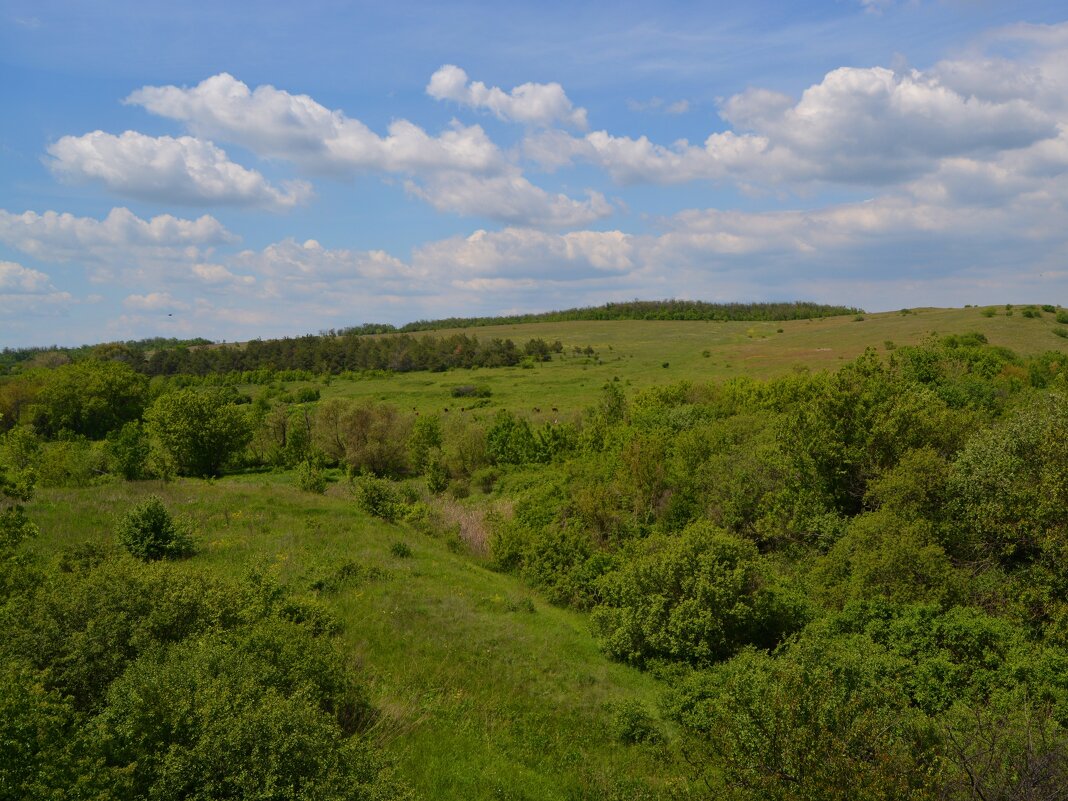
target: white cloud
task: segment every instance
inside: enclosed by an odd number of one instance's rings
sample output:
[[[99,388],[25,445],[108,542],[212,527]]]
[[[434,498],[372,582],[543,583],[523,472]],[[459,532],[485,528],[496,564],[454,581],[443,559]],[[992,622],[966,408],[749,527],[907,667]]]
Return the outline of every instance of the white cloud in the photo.
[[[184,310],[189,308],[188,304],[175,299],[167,292],[152,292],[144,295],[132,294],[123,299],[123,304],[126,308],[138,311],[165,311],[169,309],[176,310]]]
[[[433,74],[426,88],[427,94],[438,100],[450,100],[471,108],[488,110],[501,120],[539,126],[549,126],[558,122],[579,129],[585,129],[587,125],[587,113],[584,108],[575,108],[560,84],[556,82],[545,84],[527,82],[507,92],[498,87],[488,87],[481,81],[469,81],[467,73],[460,67],[453,65],[444,65]]]
[[[366,297],[393,291],[404,293],[411,291],[411,283],[417,276],[409,265],[381,250],[364,251],[325,248],[314,239],[299,243],[292,239],[286,239],[258,251],[245,250],[232,259],[231,267],[256,276],[261,287],[260,296],[267,298],[306,298],[317,296],[336,302],[355,295]]]
[[[795,185],[814,181],[869,184],[894,184],[935,169],[942,158],[978,156],[1024,148],[1057,135],[1056,117],[1040,105],[1020,96],[982,98],[956,91],[942,82],[939,71],[900,74],[884,68],[837,68],[804,92],[799,100],[758,88],[735,95],[722,103],[721,114],[734,129],[711,134],[700,146],[681,140],[667,147],[643,137],[633,138],[596,131],[577,138],[557,131],[527,137],[522,151],[546,168],[555,169],[580,159],[599,165],[618,182],[672,184],[700,180],[727,180],[742,184]]]
[[[0,292],[9,293],[23,293],[30,294],[43,292],[51,288],[51,282],[47,275],[39,271],[25,267],[17,263],[8,261],[0,261]]]
[[[0,309],[4,314],[19,315],[26,314],[61,313],[75,301],[70,292],[58,291],[47,274],[12,261],[0,261]]]
[[[422,186],[410,181],[407,186],[409,192],[429,202],[438,210],[466,215],[484,216],[509,223],[538,227],[557,228],[581,226],[610,215],[614,209],[601,193],[589,192],[587,200],[581,201],[560,193],[552,194],[532,184],[517,170],[510,170],[502,175],[490,176],[477,176],[458,172],[437,174],[425,180]]]
[[[266,84],[253,90],[229,74],[220,73],[189,89],[175,86],[147,86],[130,94],[124,102],[142,106],[155,115],[183,122],[197,134],[238,144],[264,157],[290,160],[314,172],[379,170],[389,172],[417,172],[444,168],[486,173],[501,168],[503,156],[480,127],[455,125],[436,138],[409,121],[399,120],[390,125],[387,136],[378,136],[359,120],[347,117],[341,110],[330,110],[306,95],[295,95]]]
[[[142,259],[154,261],[196,257],[217,245],[234,243],[238,239],[211,215],[204,215],[194,220],[183,219],[168,215],[159,215],[147,220],[138,217],[126,208],[113,208],[103,220],[50,211],[39,214],[32,211],[16,214],[0,209],[0,241],[42,260],[56,262],[81,261],[135,261]]]
[[[370,171],[404,175],[409,193],[444,211],[483,216],[509,223],[539,226],[583,225],[612,212],[604,198],[591,192],[585,201],[551,193],[534,186],[490,139],[479,125],[465,126],[456,122],[435,137],[408,120],[392,121],[385,136],[379,136],[360,121],[323,106],[306,95],[295,95],[268,85],[253,89],[226,73],[210,77],[193,88],[145,87],[129,95],[126,102],[143,106],[152,113],[184,122],[195,133],[239,144],[266,158],[289,160],[314,173],[347,174]],[[573,108],[558,85],[523,85],[493,108],[520,121],[584,120],[584,111]],[[430,86],[441,88],[443,72],[439,70]],[[486,90],[492,99],[501,90]]]
[[[256,282],[255,276],[235,274],[221,264],[209,263],[196,263],[190,268],[193,275],[200,281],[208,285],[223,286],[231,286],[238,285],[249,286]]]
[[[427,244],[417,248],[413,255],[413,265],[422,273],[468,281],[475,277],[486,278],[576,281],[595,276],[611,276],[627,272],[634,267],[632,237],[619,231],[598,232],[584,231],[554,234],[524,228],[507,228],[496,232],[480,230],[466,237],[457,237]]]
[[[262,207],[277,210],[288,209],[310,198],[311,186],[305,182],[288,182],[283,191],[271,185],[259,172],[247,169],[230,161],[225,152],[210,142],[187,136],[173,138],[168,136],[152,137],[133,131],[127,131],[118,136],[98,130],[79,137],[66,136],[49,146],[48,151],[52,158],[48,165],[57,176],[73,180],[94,180],[102,182],[109,190],[125,196],[154,201],[197,205],[214,204]]]

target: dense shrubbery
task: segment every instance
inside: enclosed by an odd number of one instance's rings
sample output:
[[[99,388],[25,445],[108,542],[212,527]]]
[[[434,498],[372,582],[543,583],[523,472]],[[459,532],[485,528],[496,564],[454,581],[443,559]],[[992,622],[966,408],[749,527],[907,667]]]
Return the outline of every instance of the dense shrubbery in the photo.
[[[5,798],[283,798],[303,801],[387,799],[404,795],[382,773],[379,756],[363,735],[375,717],[353,669],[320,626],[295,620],[312,620],[282,588],[261,577],[238,586],[219,582],[160,563],[146,564],[86,548],[62,562],[62,572],[23,561],[16,569],[35,572],[35,580],[0,599],[0,793]],[[4,545],[0,557],[6,561],[12,551]]]

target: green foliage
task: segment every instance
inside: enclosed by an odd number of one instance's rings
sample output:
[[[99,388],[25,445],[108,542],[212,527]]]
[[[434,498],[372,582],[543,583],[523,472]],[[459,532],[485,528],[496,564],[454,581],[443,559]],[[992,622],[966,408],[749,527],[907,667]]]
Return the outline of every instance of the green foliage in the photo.
[[[455,386],[450,389],[450,396],[456,398],[488,398],[492,396],[492,391],[488,386],[482,385],[464,384]]]
[[[205,798],[392,799],[402,792],[381,773],[380,757],[364,736],[375,715],[349,663],[311,624],[297,622],[296,607],[278,586],[256,579],[241,587],[176,572],[162,564],[144,565],[124,558],[74,565],[65,573],[50,572],[40,584],[27,590],[1,618],[5,637],[0,638],[0,790],[5,798]]]
[[[409,470],[408,442],[413,428],[413,417],[401,413],[395,406],[367,402],[357,403],[331,398],[318,406],[313,425],[313,441],[328,459],[345,463],[352,471],[367,471],[380,476],[398,476]]]
[[[934,738],[922,715],[910,709],[894,678],[900,664],[864,637],[802,637],[772,656],[748,649],[708,674],[699,673],[681,683],[668,702],[672,716],[694,734],[690,758],[717,797],[750,801],[792,801],[797,798],[866,801],[928,798],[937,781],[939,763],[933,750]]]
[[[191,555],[195,549],[188,523],[174,519],[160,498],[154,494],[123,515],[116,524],[116,533],[120,543],[135,557],[144,561],[181,558]]]
[[[664,742],[664,736],[644,704],[635,700],[629,700],[615,705],[611,710],[612,715],[611,722],[613,734],[617,740],[627,745],[642,744],[649,744],[656,745]]]
[[[161,395],[145,413],[145,431],[152,443],[155,458],[163,472],[174,471],[181,475],[216,476],[247,445],[251,437],[251,428],[247,413],[231,402],[231,396],[222,390],[183,389]]]
[[[900,517],[886,510],[856,516],[852,521],[847,532],[821,561],[814,576],[815,583],[824,599],[835,605],[840,605],[853,601],[881,598],[900,603],[925,602],[948,603],[962,595],[961,582],[955,574],[951,561],[937,541],[931,524],[925,520]]]
[[[150,442],[139,422],[133,421],[124,424],[119,430],[110,432],[107,438],[105,449],[111,472],[117,473],[127,480],[138,480],[147,477],[149,470]]]
[[[296,471],[296,483],[301,490],[320,495],[326,492],[327,485],[327,478],[325,472],[321,466],[310,460],[305,460],[298,465]]]
[[[136,420],[141,416],[147,397],[148,380],[126,364],[114,361],[99,361],[91,359],[62,366],[49,371],[37,396],[34,423],[45,435],[52,436],[65,431],[92,439],[102,439],[109,432],[120,428],[124,423]]]
[[[24,540],[36,536],[38,532],[36,525],[27,518],[23,505],[33,497],[36,481],[36,474],[30,465],[35,441],[31,432],[18,426],[0,435],[0,560],[4,560]]]
[[[650,537],[617,569],[605,575],[598,584],[604,602],[593,611],[593,626],[603,649],[614,658],[641,665],[656,658],[706,665],[727,657],[748,643],[769,648],[805,622],[804,605],[770,584],[768,573],[752,543],[728,535],[706,524],[695,524],[676,537]]]
[[[410,546],[403,542],[395,542],[390,546],[390,551],[393,556],[400,558],[409,558],[413,555]]]
[[[362,474],[354,478],[353,491],[357,507],[366,513],[390,522],[394,521],[401,516],[403,509],[402,499],[389,480],[380,478],[370,474]]]
[[[1047,397],[1036,399],[999,425],[972,436],[955,461],[947,483],[951,524],[948,546],[952,552],[966,558],[1028,559],[1042,549],[1057,548],[1064,539],[1068,522],[1065,511],[1068,501],[1068,405],[1062,395],[1052,394]]]
[[[434,414],[417,418],[412,425],[408,440],[408,451],[409,463],[416,473],[428,473],[432,454],[440,450],[442,443],[442,429],[440,419]]]

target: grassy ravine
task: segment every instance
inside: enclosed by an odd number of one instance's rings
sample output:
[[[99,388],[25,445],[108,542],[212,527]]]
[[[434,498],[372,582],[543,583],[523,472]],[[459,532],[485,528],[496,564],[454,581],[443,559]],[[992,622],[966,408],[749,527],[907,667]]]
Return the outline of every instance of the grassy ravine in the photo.
[[[916,308],[908,313],[890,312],[809,320],[758,323],[742,322],[606,321],[552,322],[435,331],[440,336],[463,332],[485,339],[501,336],[521,343],[537,336],[550,342],[559,339],[565,346],[565,353],[529,369],[518,367],[450,371],[443,373],[415,372],[357,381],[334,379],[323,390],[323,397],[349,397],[381,401],[424,413],[457,414],[473,400],[449,396],[456,385],[473,384],[488,386],[493,393],[487,406],[467,413],[485,417],[502,408],[529,415],[536,420],[549,420],[580,411],[595,402],[604,383],[618,378],[628,392],[675,381],[709,382],[739,377],[770,378],[798,369],[834,370],[872,346],[885,354],[888,341],[893,346],[917,344],[929,336],[980,332],[992,343],[1026,356],[1050,350],[1068,352],[1068,340],[1052,333],[1058,327],[1053,314],[1045,313],[1038,319],[1024,317],[1018,305],[1008,317],[1004,307],[993,307],[996,316],[984,317],[982,308],[948,309]],[[575,353],[574,346],[596,350],[596,357]]]
[[[293,488],[287,475],[233,477],[212,483],[196,481],[122,483],[82,489],[40,489],[29,511],[42,530],[33,547],[47,556],[84,541],[112,544],[115,516],[150,493],[159,493],[171,510],[195,520],[201,552],[175,569],[208,571],[237,579],[254,567],[265,568],[300,593],[309,594],[316,579],[329,578],[345,561],[384,571],[384,576],[347,582],[336,592],[319,596],[344,625],[343,638],[383,713],[375,733],[403,776],[425,799],[510,799],[651,798],[650,793],[682,780],[683,767],[662,759],[662,749],[618,744],[611,733],[611,704],[636,698],[655,711],[659,686],[652,677],[607,660],[596,647],[584,615],[546,605],[513,577],[491,571],[469,555],[452,552],[447,542],[415,532],[405,524],[388,524],[357,512],[344,484],[333,485],[326,496],[309,495]],[[410,546],[412,557],[395,557],[390,548],[400,541]]]
[[[78,489],[40,488],[28,512],[42,530],[33,547],[48,558],[85,540],[113,544],[115,518],[149,493],[159,493],[173,512],[193,518],[201,547],[195,558],[175,565],[176,570],[203,570],[238,579],[254,568],[267,568],[297,592],[311,596],[313,583],[331,577],[346,561],[383,572],[318,596],[342,622],[344,639],[383,714],[374,734],[422,799],[634,799],[669,797],[671,786],[685,785],[686,768],[672,752],[673,728],[660,722],[670,741],[667,748],[621,745],[611,733],[611,704],[638,699],[653,713],[662,686],[652,676],[607,660],[597,649],[585,615],[549,606],[514,577],[490,571],[480,558],[402,524],[387,524],[358,512],[344,482],[333,484],[325,497],[297,491],[292,474],[235,475],[215,482],[194,481],[121,483]],[[335,379],[321,389],[323,397],[364,397],[451,419],[461,414],[489,417],[503,407],[538,420],[569,417],[595,402],[604,383],[617,378],[629,394],[646,387],[679,381],[708,382],[744,376],[766,378],[799,369],[834,369],[865,350],[918,343],[928,336],[976,331],[1024,356],[1050,350],[1068,353],[1068,340],[1054,335],[1054,315],[1025,319],[1018,306],[1013,316],[984,317],[980,309],[935,309],[779,323],[736,323],[627,321],[544,323],[477,329],[478,337],[561,339],[569,352],[528,369],[507,368],[404,374],[358,381]],[[486,406],[462,412],[475,399],[451,397],[451,387],[479,383],[493,390]],[[413,551],[408,559],[393,554],[392,546],[402,541]],[[596,357],[573,352],[572,345],[595,347]],[[488,499],[478,494],[466,502],[474,508]]]

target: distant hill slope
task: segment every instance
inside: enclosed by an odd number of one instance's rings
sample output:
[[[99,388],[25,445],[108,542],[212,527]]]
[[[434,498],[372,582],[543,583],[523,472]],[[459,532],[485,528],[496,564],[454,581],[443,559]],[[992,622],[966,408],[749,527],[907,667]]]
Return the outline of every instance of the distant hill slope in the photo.
[[[770,303],[713,303],[701,301],[667,299],[647,301],[637,300],[538,313],[480,317],[459,317],[415,321],[399,327],[371,324],[345,330],[337,333],[373,334],[398,332],[403,333],[444,329],[479,327],[545,322],[590,321],[596,320],[727,321],[781,321],[820,318],[859,313],[861,309],[802,301]]]

